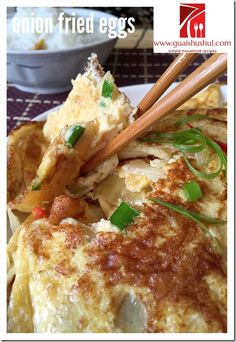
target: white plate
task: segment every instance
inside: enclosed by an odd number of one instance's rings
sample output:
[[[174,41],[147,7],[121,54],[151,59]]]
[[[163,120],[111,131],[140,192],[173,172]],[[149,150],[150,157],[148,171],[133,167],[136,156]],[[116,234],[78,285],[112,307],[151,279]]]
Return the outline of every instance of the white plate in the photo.
[[[153,84],[141,84],[139,85],[135,85],[123,87],[120,88],[120,91],[124,92],[130,100],[133,106],[137,106],[138,104],[145,95],[151,88]],[[62,105],[59,105],[35,117],[33,120],[40,121],[45,121],[47,118],[48,113],[59,109]],[[227,102],[227,85],[222,85],[220,88],[220,96],[221,94],[220,102],[223,103]],[[179,84],[175,81],[162,96],[169,92]]]
[[[151,88],[153,84],[139,84],[141,85],[136,85],[124,87],[120,87],[120,91],[124,92],[130,100],[133,106],[137,106],[140,101],[144,96]],[[32,120],[35,121],[44,121],[47,119],[48,113],[49,113],[58,109],[63,105],[59,105],[37,116]],[[223,103],[227,102],[227,87],[228,86],[224,85],[220,87],[221,101]],[[175,86],[179,83],[175,82],[169,88],[166,92],[167,93],[175,87]],[[8,226],[8,239],[12,234],[9,225]]]

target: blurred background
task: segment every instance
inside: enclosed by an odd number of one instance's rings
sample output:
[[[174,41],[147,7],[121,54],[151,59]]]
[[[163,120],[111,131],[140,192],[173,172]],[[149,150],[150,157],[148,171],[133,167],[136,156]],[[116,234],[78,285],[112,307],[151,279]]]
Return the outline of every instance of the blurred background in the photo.
[[[147,7],[142,8],[102,7],[97,7],[94,9],[120,17],[134,17],[136,31],[132,34],[128,34],[127,38],[115,40],[112,47],[110,45],[110,50],[102,46],[101,52],[107,49],[108,53],[103,64],[105,71],[110,70],[115,78],[116,83],[119,87],[139,84],[152,83],[156,81],[177,55],[173,54],[154,54],[152,49],[153,37],[153,8]],[[7,124],[8,132],[13,128],[58,105],[62,104],[68,95],[68,91],[58,93],[42,94],[36,89],[31,92],[26,92],[18,89],[11,80],[7,87]],[[190,66],[179,77],[177,81],[181,81],[183,79],[204,61],[208,56],[203,54],[198,56]],[[71,62],[73,57],[63,55],[64,61]],[[226,76],[223,76],[219,81],[226,81]],[[13,61],[16,57],[13,52]],[[8,59],[8,63],[13,63],[12,61]],[[25,80],[28,74],[24,74]],[[76,71],[75,77],[80,70]],[[7,69],[11,68],[9,64]],[[11,8],[11,12],[15,9]],[[86,8],[90,10],[93,8]]]

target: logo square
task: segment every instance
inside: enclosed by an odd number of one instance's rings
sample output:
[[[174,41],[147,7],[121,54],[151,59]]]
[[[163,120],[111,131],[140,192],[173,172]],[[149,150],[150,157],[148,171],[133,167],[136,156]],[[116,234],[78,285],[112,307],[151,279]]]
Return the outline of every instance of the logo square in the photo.
[[[184,3],[180,3],[180,37],[183,38],[205,38],[205,4],[203,3],[191,4]]]

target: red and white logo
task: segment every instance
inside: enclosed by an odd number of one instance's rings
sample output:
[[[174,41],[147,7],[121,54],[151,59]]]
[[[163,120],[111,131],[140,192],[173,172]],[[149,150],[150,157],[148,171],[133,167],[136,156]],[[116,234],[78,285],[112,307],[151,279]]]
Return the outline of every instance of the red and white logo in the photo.
[[[205,4],[193,4],[181,3],[180,6],[180,37],[183,38],[205,38]]]

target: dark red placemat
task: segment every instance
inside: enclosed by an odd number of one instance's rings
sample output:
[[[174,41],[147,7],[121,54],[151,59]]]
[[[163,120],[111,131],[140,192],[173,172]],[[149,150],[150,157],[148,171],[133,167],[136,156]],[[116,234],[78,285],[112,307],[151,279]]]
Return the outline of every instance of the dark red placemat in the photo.
[[[116,79],[116,83],[119,87],[137,84],[152,83],[156,81],[173,60],[175,56],[174,54],[154,54],[152,49],[137,49],[133,50],[129,49],[114,49],[111,54],[104,67],[105,71],[110,70]],[[44,95],[34,94],[23,92],[11,85],[8,85],[7,92],[7,126],[8,132],[14,127],[32,119],[36,116],[64,102],[68,94],[69,93]],[[207,55],[199,55],[190,66],[186,69],[184,73],[179,76],[178,81],[180,81],[184,78],[203,62],[207,57]],[[226,75],[220,78],[220,81],[225,82],[226,80]]]

